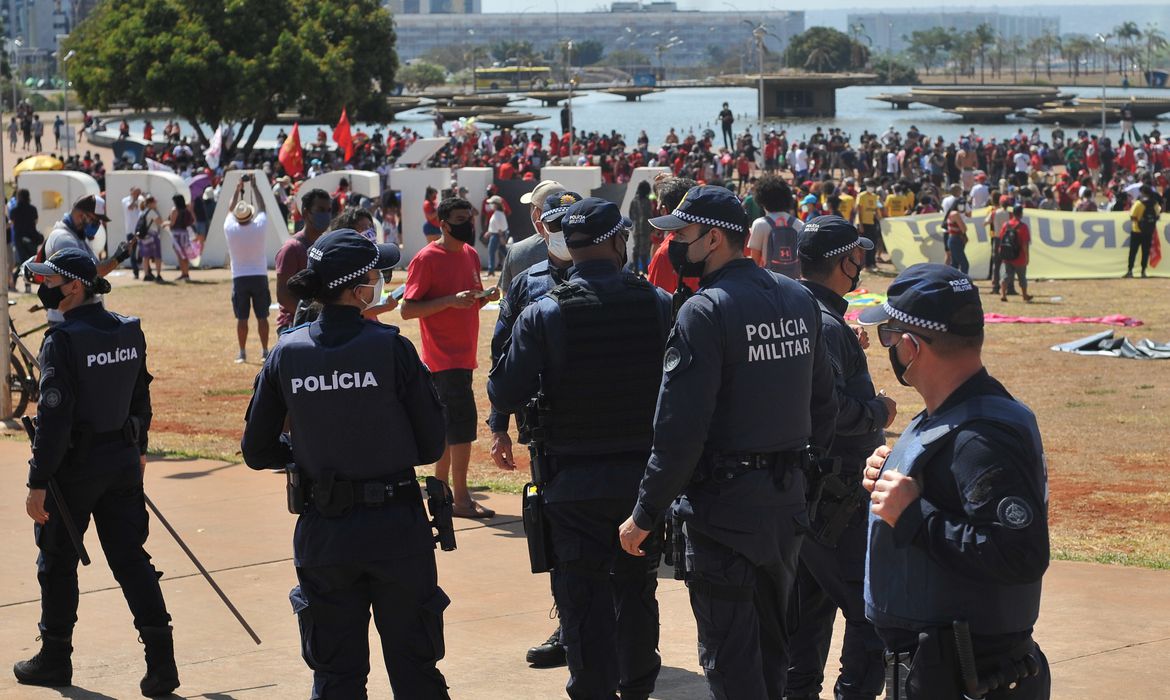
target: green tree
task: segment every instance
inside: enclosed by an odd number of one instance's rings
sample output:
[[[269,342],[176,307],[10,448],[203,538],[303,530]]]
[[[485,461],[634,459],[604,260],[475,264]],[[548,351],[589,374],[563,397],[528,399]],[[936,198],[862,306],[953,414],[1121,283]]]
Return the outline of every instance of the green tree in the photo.
[[[994,29],[988,23],[980,23],[972,33],[971,39],[975,52],[978,54],[980,66],[980,83],[985,84],[985,74],[986,52],[988,48],[994,45],[996,37]]]
[[[783,62],[788,67],[840,72],[864,68],[869,59],[869,49],[844,33],[828,27],[815,26],[792,38],[783,55]]]
[[[891,85],[913,85],[921,83],[919,77],[913,66],[907,62],[897,57],[882,56],[873,59],[870,64],[869,70]]]
[[[446,80],[446,71],[442,66],[418,59],[406,65],[399,71],[398,78],[404,84],[414,89],[421,90],[433,85],[443,84]]]
[[[1135,42],[1143,36],[1141,31],[1136,22],[1126,21],[1114,28],[1113,35],[1118,39],[1119,45],[1118,58],[1119,72],[1128,75],[1129,65],[1134,56]]]
[[[590,66],[599,63],[603,58],[605,51],[605,47],[600,41],[594,40],[585,40],[581,41],[574,41],[570,55],[571,65],[579,67]]]
[[[936,26],[926,30],[913,31],[909,36],[903,36],[909,46],[908,51],[915,61],[923,67],[925,72],[929,74],[931,69],[937,65],[940,58],[953,47],[953,35],[944,28]]]
[[[530,63],[537,59],[538,55],[530,41],[514,41],[506,40],[493,43],[491,47],[491,54],[494,59],[501,63],[513,62],[518,63]]]
[[[101,110],[118,101],[138,110],[167,107],[189,122],[205,147],[211,130],[225,123],[239,124],[236,138],[224,148],[229,156],[239,149],[250,153],[263,128],[285,110],[296,108],[305,119],[334,120],[345,107],[351,119],[377,121],[391,117],[385,98],[393,85],[397,64],[392,17],[374,0],[104,0],[71,34],[61,50],[77,52],[69,64],[69,76],[83,104]]]

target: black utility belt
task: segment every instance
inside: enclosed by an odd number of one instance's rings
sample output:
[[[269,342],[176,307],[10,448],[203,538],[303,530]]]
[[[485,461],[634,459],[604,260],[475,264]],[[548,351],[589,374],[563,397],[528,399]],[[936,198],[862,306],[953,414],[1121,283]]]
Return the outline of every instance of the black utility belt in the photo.
[[[318,512],[329,517],[336,517],[344,514],[357,505],[369,508],[377,508],[396,503],[422,503],[421,492],[417,482],[412,477],[394,480],[376,480],[354,481],[333,480],[330,485],[323,481],[309,482],[304,491],[306,505],[311,504]]]
[[[715,453],[708,456],[706,460],[710,477],[717,482],[726,482],[750,472],[759,470],[782,471],[794,468],[802,468],[808,464],[810,456],[807,450],[789,450],[791,451],[755,453]]]

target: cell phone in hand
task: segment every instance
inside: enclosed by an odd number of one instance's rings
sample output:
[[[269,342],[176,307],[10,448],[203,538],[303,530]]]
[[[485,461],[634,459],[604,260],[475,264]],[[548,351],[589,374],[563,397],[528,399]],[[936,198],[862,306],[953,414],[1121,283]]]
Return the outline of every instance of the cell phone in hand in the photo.
[[[496,292],[497,288],[493,286],[487,289],[479,291],[474,294],[474,297],[478,299],[485,298],[491,295]]]
[[[404,284],[393,290],[390,294],[392,298],[400,302],[404,296],[406,285]]]

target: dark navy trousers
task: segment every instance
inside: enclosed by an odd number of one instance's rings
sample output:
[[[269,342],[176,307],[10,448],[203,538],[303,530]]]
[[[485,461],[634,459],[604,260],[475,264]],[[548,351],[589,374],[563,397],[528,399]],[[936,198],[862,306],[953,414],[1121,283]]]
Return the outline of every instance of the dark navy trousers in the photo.
[[[616,532],[635,506],[632,498],[548,503],[546,509],[556,562],[552,577],[554,597],[559,610],[562,642],[565,646],[570,677],[565,690],[573,700],[613,700],[620,689],[622,698],[645,698],[652,692],[660,669],[658,605],[655,596],[661,544],[653,535],[644,543],[645,557],[632,557],[621,549]]]
[[[367,698],[366,683],[370,669],[368,636],[371,611],[381,639],[384,659],[394,698],[428,700],[449,698],[445,679],[435,665],[445,655],[442,614],[450,601],[438,584],[434,551],[386,560],[327,566],[297,567],[298,584],[289,595],[300,625],[303,659],[314,672],[313,700],[361,700]]]
[[[148,536],[148,516],[146,511],[141,470],[136,451],[131,447],[106,456],[120,466],[107,468],[99,462],[88,464],[84,473],[58,473],[59,487],[79,533],[84,536],[92,517],[108,564],[131,610],[136,628],[167,626],[170,621],[159,583],[161,573],[157,572],[143,546]],[[40,551],[38,558],[38,579],[41,590],[41,633],[58,637],[71,637],[77,618],[79,595],[77,570],[79,557],[68,535],[55,499],[49,494],[44,505],[50,517],[47,523],[34,526],[35,538]]]
[[[846,622],[838,678],[834,690],[836,700],[872,700],[882,692],[884,685],[884,646],[873,627],[865,617],[864,594],[864,571],[867,525],[865,517],[855,517],[855,521],[843,532],[835,549],[827,547],[805,536],[801,549],[796,588],[797,626],[792,636],[790,666],[788,670],[788,693],[793,696],[812,695],[821,691],[837,611],[841,610]]]

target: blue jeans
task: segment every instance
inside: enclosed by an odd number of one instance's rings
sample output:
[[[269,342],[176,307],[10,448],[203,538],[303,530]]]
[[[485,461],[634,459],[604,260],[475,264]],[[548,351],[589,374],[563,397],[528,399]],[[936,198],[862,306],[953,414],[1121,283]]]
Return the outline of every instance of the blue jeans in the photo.
[[[506,248],[503,243],[501,234],[488,234],[488,267],[490,272],[494,272],[502,267],[504,252]],[[500,260],[497,265],[497,258]]]
[[[964,273],[969,273],[969,263],[965,253],[966,243],[960,236],[948,235],[947,240],[947,248],[950,253],[951,259],[950,265]]]

